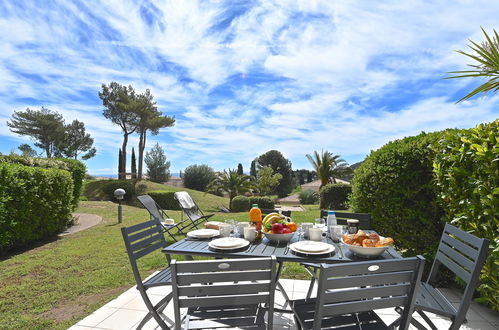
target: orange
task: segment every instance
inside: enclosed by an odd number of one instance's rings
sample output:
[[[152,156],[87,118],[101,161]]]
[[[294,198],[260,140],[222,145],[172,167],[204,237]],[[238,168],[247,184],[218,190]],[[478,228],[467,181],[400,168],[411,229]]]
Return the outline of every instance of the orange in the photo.
[[[293,232],[295,232],[297,229],[297,224],[293,222],[290,222],[286,224],[287,228],[288,228]]]

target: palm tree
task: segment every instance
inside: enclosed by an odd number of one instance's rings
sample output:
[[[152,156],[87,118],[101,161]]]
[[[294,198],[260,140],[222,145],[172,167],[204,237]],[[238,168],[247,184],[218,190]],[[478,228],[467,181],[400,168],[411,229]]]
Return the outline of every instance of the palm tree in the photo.
[[[321,154],[314,150],[314,154],[313,158],[310,154],[305,155],[313,167],[317,174],[317,175],[321,182],[320,188],[329,183],[336,183],[335,177],[337,177],[347,173],[351,171],[351,170],[346,161],[340,158],[340,155],[334,155],[330,152],[326,150],[321,152]]]
[[[251,176],[243,175],[237,173],[237,170],[233,170],[229,169],[229,171],[217,172],[214,180],[208,185],[207,189],[209,192],[222,193],[228,193],[230,201],[229,202],[229,209],[232,209],[232,201],[235,196],[241,195],[245,193],[250,192],[255,188],[255,184]]]
[[[490,91],[495,91],[499,90],[499,35],[494,29],[494,34],[493,39],[489,37],[485,30],[481,28],[487,40],[480,45],[470,39],[472,45],[468,45],[474,52],[476,54],[469,54],[463,51],[458,50],[457,52],[471,58],[478,63],[467,65],[474,69],[470,70],[466,70],[449,72],[451,74],[457,74],[457,75],[445,78],[448,79],[470,77],[484,77],[489,78],[486,82],[476,88],[459,100],[458,99],[457,103],[470,98],[479,93],[486,93]]]

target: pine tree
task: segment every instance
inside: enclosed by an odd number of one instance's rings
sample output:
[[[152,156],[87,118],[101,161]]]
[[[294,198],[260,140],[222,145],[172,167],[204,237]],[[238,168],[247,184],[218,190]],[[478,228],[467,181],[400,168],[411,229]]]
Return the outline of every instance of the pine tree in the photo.
[[[134,150],[134,148],[132,148],[131,165],[132,179],[136,179],[137,177],[137,171],[136,160]]]

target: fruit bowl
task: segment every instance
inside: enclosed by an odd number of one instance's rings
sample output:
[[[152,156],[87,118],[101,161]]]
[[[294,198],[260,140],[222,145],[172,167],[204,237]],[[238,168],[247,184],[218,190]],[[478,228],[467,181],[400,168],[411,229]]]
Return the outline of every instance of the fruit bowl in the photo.
[[[268,233],[264,232],[265,237],[269,240],[275,242],[287,242],[291,240],[294,234],[294,231],[293,233],[285,234],[276,234]]]
[[[343,241],[343,238],[341,238],[341,242],[354,254],[365,258],[373,258],[381,255],[386,250],[388,246],[376,247],[365,247],[347,244]]]

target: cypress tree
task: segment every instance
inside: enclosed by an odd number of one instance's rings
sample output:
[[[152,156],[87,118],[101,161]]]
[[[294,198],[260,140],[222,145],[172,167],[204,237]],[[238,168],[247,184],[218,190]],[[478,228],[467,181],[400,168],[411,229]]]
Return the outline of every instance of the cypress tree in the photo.
[[[119,150],[119,154],[118,171],[118,179],[122,179],[123,177],[122,170],[123,164],[123,160],[121,148]]]
[[[250,172],[250,176],[252,176],[256,178],[257,177],[256,164],[256,159],[251,162]]]
[[[244,174],[243,169],[243,167],[241,163],[238,164],[237,172],[239,175],[243,175]]]
[[[132,179],[136,179],[137,177],[137,171],[136,160],[134,150],[134,148],[132,148],[131,165]]]

